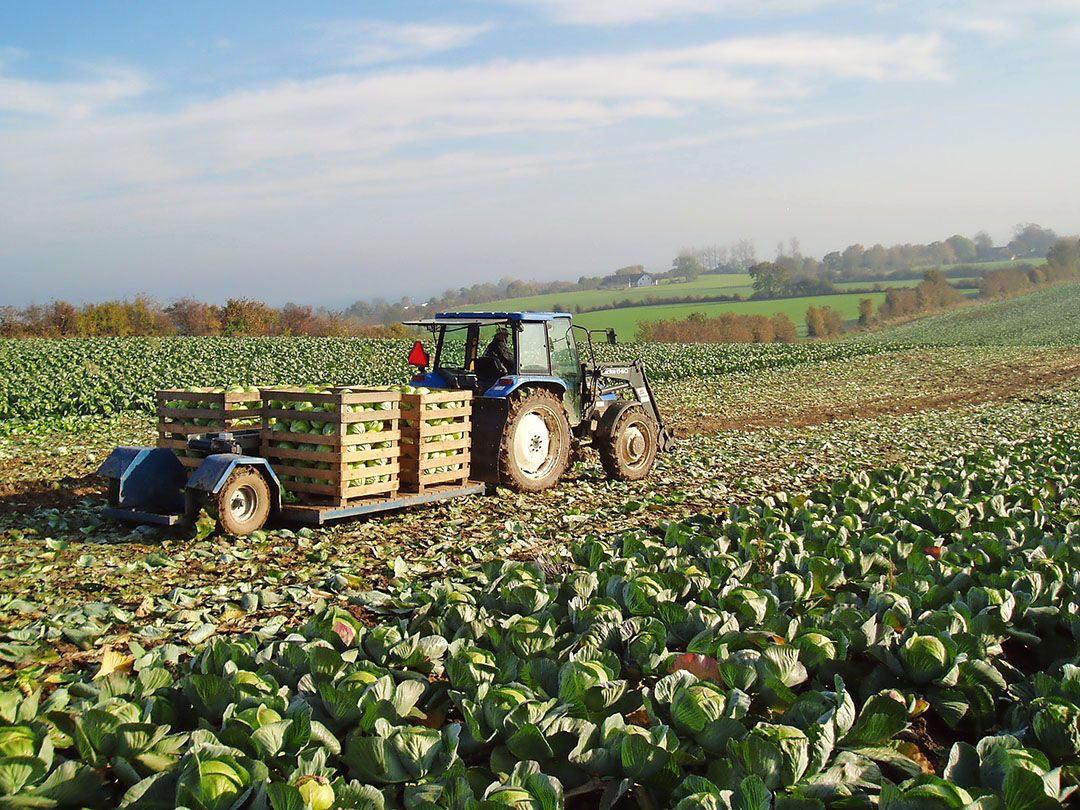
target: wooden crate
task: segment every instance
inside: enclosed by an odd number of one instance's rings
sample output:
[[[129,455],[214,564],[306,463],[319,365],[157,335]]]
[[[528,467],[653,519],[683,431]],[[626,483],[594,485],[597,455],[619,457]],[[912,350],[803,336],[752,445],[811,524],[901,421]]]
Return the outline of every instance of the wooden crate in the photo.
[[[355,388],[336,388],[327,393],[311,393],[296,389],[263,389],[261,454],[270,461],[285,490],[304,502],[344,506],[361,499],[394,495],[399,490],[400,418],[400,392]],[[291,423],[283,429],[278,426],[299,421],[322,426],[326,433],[293,432]],[[321,410],[301,410],[310,406]],[[366,466],[372,460],[378,464]]]
[[[401,403],[402,427],[401,472],[402,492],[424,493],[433,487],[454,483],[464,484],[470,477],[472,392],[453,390],[419,394],[403,394]],[[432,453],[450,452],[449,456],[430,457]],[[435,424],[444,420],[450,420],[449,424]]]
[[[197,389],[166,389],[157,392],[158,434],[157,446],[173,449],[184,466],[194,468],[200,464],[205,454],[187,450],[187,438],[192,435],[220,431],[259,428],[261,424],[261,398],[259,392],[233,392],[212,388]]]

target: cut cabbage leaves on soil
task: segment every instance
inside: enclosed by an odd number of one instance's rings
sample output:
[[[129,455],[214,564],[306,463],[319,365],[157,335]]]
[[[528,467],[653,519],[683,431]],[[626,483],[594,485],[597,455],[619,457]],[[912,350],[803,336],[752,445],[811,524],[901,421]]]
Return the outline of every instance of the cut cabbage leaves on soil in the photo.
[[[1074,634],[1080,561],[1080,439],[1067,433],[955,457],[925,469],[891,468],[839,478],[797,496],[779,492],[729,509],[725,520],[701,517],[580,540],[563,571],[543,562],[496,562],[440,580],[399,579],[395,588],[328,603],[296,632],[270,623],[253,634],[212,635],[194,647],[132,645],[130,670],[68,680],[51,691],[0,695],[0,785],[9,804],[68,806],[311,807],[332,800],[334,807],[555,807],[648,800],[658,807],[826,807],[852,803],[900,808],[933,799],[935,806],[1056,806],[1074,794],[1080,773],[1080,651]]]

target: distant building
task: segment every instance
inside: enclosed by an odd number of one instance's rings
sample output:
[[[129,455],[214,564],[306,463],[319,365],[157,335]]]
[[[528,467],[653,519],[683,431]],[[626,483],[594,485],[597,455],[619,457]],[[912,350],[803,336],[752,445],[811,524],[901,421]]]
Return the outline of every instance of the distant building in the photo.
[[[992,261],[1014,261],[1018,258],[1015,252],[1008,246],[992,247],[987,256],[987,260]]]
[[[601,282],[601,287],[608,289],[628,289],[653,286],[658,284],[657,279],[648,273],[642,272],[631,274],[617,274],[604,277]]]

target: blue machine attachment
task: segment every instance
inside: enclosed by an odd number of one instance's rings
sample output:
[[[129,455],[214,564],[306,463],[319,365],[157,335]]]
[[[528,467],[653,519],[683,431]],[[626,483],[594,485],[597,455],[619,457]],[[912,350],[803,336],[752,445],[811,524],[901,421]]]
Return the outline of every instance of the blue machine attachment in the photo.
[[[220,491],[236,467],[250,467],[261,468],[270,490],[272,511],[277,511],[281,505],[281,483],[266,458],[224,453],[206,456],[187,482],[188,492],[203,492],[214,495]]]
[[[164,448],[132,447],[120,447],[115,449],[97,471],[97,475],[109,479],[109,508],[105,511],[109,516],[121,519],[170,525],[180,522],[184,518],[185,506],[184,488],[186,481],[186,471],[172,450]]]
[[[186,470],[172,450],[165,448],[121,447],[114,450],[96,473],[109,480],[109,505],[104,514],[116,519],[132,522],[172,525],[189,521],[197,510],[197,494],[217,494],[237,467],[256,467],[261,469],[270,490],[272,510],[276,512],[281,506],[281,484],[267,460],[260,457],[224,453],[208,455],[188,479]]]

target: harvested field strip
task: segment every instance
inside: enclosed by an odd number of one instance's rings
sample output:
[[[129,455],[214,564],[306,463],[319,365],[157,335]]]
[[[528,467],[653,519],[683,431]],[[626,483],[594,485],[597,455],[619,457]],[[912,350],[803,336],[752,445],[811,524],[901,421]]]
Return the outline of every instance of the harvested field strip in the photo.
[[[920,350],[748,374],[734,374],[718,380],[700,380],[691,385],[661,384],[657,389],[681,435],[776,426],[805,426],[841,419],[853,419],[949,408],[1013,398],[1075,379],[1080,373],[1080,348],[956,348],[947,352]]]

